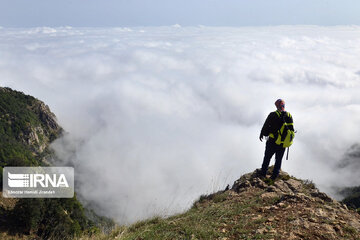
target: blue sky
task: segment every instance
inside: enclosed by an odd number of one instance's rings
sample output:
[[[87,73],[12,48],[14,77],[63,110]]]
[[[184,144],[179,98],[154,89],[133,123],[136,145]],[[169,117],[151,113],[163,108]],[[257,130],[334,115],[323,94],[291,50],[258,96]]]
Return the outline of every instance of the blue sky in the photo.
[[[193,25],[224,26],[290,25],[294,24],[319,25],[346,25],[353,24],[360,25],[360,1],[355,0],[230,0],[0,0],[0,27],[25,27],[48,26],[52,27],[63,26],[86,27],[102,27],[127,26],[131,27],[138,26],[158,26],[178,24],[186,26]]]

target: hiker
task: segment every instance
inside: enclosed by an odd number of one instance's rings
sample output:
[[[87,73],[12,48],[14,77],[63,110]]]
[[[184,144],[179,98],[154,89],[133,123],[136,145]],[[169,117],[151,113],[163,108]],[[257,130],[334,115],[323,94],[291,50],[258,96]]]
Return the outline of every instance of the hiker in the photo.
[[[293,132],[294,132],[293,121],[291,114],[285,111],[285,103],[283,99],[278,99],[275,103],[277,110],[269,114],[261,130],[259,138],[261,142],[266,135],[267,139],[264,157],[261,169],[259,173],[261,177],[265,177],[268,169],[271,158],[275,153],[275,164],[271,179],[275,180],[278,175],[280,171],[282,160],[285,150],[283,142],[280,143],[281,136],[279,135],[283,125]]]

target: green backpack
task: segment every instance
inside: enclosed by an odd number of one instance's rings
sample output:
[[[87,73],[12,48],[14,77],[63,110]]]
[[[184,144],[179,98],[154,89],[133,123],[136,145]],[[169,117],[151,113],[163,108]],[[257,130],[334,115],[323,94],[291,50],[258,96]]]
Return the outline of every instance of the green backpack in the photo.
[[[277,145],[281,145],[285,148],[290,147],[292,144],[295,136],[295,132],[287,127],[294,124],[292,123],[287,123],[284,121],[283,120],[283,124],[278,132],[278,136],[275,142]],[[281,115],[279,111],[276,111],[277,114],[280,118],[281,116]],[[287,117],[291,117],[290,113],[287,113]]]

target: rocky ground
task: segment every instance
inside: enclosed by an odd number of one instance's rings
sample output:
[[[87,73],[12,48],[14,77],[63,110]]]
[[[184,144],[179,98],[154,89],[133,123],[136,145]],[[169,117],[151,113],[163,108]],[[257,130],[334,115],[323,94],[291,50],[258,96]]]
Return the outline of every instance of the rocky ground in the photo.
[[[281,234],[281,239],[360,239],[360,215],[354,211],[350,211],[346,206],[329,197],[324,193],[320,192],[311,182],[301,180],[291,177],[287,173],[282,172],[277,180],[269,185],[266,181],[257,177],[255,172],[244,175],[233,184],[231,195],[240,199],[252,197],[257,194],[266,202],[270,203],[258,209],[258,214],[254,214],[253,219],[266,219],[256,232],[261,233],[272,233],[272,235]]]

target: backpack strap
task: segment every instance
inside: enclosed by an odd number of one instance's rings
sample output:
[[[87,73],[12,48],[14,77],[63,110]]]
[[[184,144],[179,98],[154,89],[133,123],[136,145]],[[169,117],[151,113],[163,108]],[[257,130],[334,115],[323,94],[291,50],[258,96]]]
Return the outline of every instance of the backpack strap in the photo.
[[[281,112],[278,110],[277,110],[273,113],[277,113],[276,114],[280,119],[281,117]],[[270,133],[269,136],[271,138],[275,138],[275,137],[274,133]]]
[[[275,113],[279,116],[277,117],[281,117],[281,112],[278,110],[275,111]]]

